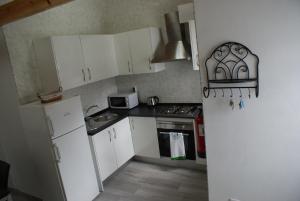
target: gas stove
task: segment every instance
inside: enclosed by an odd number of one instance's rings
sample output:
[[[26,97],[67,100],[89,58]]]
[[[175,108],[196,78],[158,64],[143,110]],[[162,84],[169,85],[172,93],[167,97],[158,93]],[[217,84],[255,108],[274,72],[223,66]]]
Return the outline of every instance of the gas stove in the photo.
[[[182,114],[187,115],[185,114],[190,114],[196,110],[194,109],[198,109],[197,108],[196,106],[190,106],[174,105],[159,105],[161,106],[157,106],[156,110],[158,114],[171,115]]]

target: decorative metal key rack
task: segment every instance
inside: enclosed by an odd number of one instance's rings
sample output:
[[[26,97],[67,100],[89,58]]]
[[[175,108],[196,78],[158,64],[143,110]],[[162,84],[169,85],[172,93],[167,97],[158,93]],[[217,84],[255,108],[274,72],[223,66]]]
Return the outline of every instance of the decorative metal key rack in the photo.
[[[224,90],[229,90],[231,94],[230,96],[233,97],[233,90],[239,90],[242,97],[242,90],[248,89],[250,98],[251,90],[255,90],[256,98],[259,94],[259,60],[258,56],[254,54],[245,46],[239,43],[235,42],[228,42],[221,45],[214,50],[210,57],[206,60],[205,64],[207,75],[207,87],[204,87],[203,90],[204,97],[208,98],[212,89],[214,92],[214,98],[217,94],[216,90],[222,90],[222,95],[224,98]]]

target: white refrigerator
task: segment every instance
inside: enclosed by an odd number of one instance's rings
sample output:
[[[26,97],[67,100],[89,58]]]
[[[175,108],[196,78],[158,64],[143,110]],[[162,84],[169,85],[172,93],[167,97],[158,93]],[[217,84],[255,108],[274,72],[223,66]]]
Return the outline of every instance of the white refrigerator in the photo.
[[[99,189],[94,165],[84,120],[81,104],[80,97],[75,97],[48,104],[33,103],[20,108],[24,131],[27,137],[33,162],[36,169],[36,174],[33,178],[38,186],[36,194],[40,196],[45,201],[92,201],[99,193]]]

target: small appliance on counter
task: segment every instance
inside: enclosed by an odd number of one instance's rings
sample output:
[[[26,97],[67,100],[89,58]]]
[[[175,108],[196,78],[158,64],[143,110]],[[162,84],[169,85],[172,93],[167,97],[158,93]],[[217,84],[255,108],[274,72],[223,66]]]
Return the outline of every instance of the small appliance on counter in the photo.
[[[147,100],[147,105],[150,106],[154,106],[158,104],[159,102],[159,98],[156,96],[151,96],[153,97],[148,97]]]
[[[137,93],[123,93],[121,94],[115,94],[108,97],[108,101],[110,108],[117,109],[131,109],[135,107],[139,104],[138,97]]]

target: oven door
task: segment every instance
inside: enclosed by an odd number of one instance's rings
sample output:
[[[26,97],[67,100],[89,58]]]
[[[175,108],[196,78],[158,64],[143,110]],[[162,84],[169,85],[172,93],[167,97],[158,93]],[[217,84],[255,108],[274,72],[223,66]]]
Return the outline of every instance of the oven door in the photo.
[[[171,157],[170,138],[170,133],[175,132],[179,133],[183,133],[184,139],[185,149],[186,155],[186,159],[191,160],[196,160],[195,146],[194,135],[194,131],[192,130],[185,130],[167,129],[163,129],[159,128],[157,129],[158,133],[158,138],[159,144],[160,156],[165,157]]]
[[[109,97],[109,104],[111,108],[120,109],[127,109],[129,107],[128,102],[128,98],[126,97]]]

